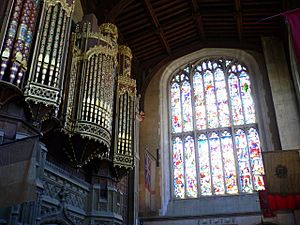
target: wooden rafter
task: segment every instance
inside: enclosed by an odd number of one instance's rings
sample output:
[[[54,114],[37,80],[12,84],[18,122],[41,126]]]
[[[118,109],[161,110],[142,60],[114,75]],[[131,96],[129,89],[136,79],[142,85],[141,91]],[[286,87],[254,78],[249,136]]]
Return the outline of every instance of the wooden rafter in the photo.
[[[150,37],[148,36],[153,36],[153,31],[150,29],[145,29],[141,32],[133,34],[135,35],[129,35],[125,37],[132,43],[140,42],[142,40],[147,39]]]
[[[241,4],[240,0],[234,0],[235,2],[236,14],[235,14],[237,26],[237,28],[239,40],[242,40],[243,37],[242,36],[243,24],[242,19]]]
[[[168,22],[167,23],[163,23],[162,25],[164,28],[164,30],[170,29],[174,27],[177,27],[178,24],[183,24],[190,20],[192,21],[190,17],[184,16],[186,17],[176,17],[176,18],[172,20],[168,20]]]
[[[134,1],[135,0],[121,0],[121,1],[117,3],[109,13],[106,19],[109,22],[115,22],[116,17],[121,13],[124,8]]]
[[[159,36],[162,43],[169,55],[171,55],[171,50],[169,45],[164,34],[164,32],[160,25],[156,15],[155,14],[154,10],[151,4],[150,0],[144,0],[144,1],[146,5],[147,10],[156,28],[156,30]]]
[[[196,24],[197,28],[197,30],[201,38],[201,40],[205,40],[205,36],[203,24],[202,19],[202,17],[200,13],[198,4],[197,0],[192,0],[193,12],[193,18]]]
[[[133,55],[137,57],[134,61],[138,61],[141,68],[153,68],[166,58],[170,60],[182,54],[185,54],[203,47],[233,47],[236,45],[228,43],[252,43],[260,47],[260,35],[276,35],[280,28],[278,19],[257,23],[259,19],[274,15],[279,12],[284,11],[289,0],[284,0],[280,1],[276,0],[245,1],[239,0],[153,0],[101,0],[103,2],[114,2],[114,4],[105,4],[113,7],[109,9],[108,13],[103,10],[97,11],[98,18],[105,13],[107,22],[115,22],[119,29],[120,33],[120,39],[132,49]],[[91,9],[93,5],[85,2],[85,8]],[[90,0],[95,2],[100,0]],[[235,47],[242,47],[238,45]]]

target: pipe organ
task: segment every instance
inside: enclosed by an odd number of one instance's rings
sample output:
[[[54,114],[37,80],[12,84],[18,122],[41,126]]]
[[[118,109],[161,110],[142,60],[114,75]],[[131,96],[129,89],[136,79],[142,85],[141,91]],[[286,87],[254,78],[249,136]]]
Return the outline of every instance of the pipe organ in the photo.
[[[76,26],[75,30],[70,39],[72,16],[74,9],[74,0],[27,0],[23,1],[13,0],[10,11],[4,25],[6,32],[0,39],[0,86],[10,90],[0,92],[11,97],[0,97],[0,107],[15,97],[15,92],[20,99],[24,100],[28,121],[41,132],[47,126],[47,131],[56,127],[62,138],[62,148],[73,165],[79,167],[89,163],[93,159],[105,159],[115,168],[121,168],[121,172],[133,167],[133,140],[135,124],[136,88],[136,82],[131,77],[131,66],[132,52],[127,46],[117,44],[118,31],[116,26],[110,23],[103,23],[99,27],[95,16],[86,16],[84,20]]]
[[[114,166],[121,167],[129,168],[133,166],[133,136],[135,124],[134,125],[135,115],[136,89],[136,84],[135,80],[131,78],[131,63],[132,55],[131,50],[126,46],[123,45],[119,46],[118,59],[119,64],[118,66],[116,92],[116,109],[115,132],[115,136],[114,151],[113,162]]]
[[[5,9],[0,8],[0,138],[1,150],[10,157],[5,162],[9,171],[3,177],[7,182],[14,176],[9,173],[16,162],[22,161],[24,165],[14,169],[15,174],[20,173],[14,185],[1,186],[4,190],[8,188],[30,190],[18,198],[12,195],[4,204],[10,202],[3,215],[0,209],[0,220],[4,223],[22,224],[51,223],[86,224],[129,224],[129,207],[131,188],[131,178],[128,172],[134,168],[134,143],[136,96],[136,82],[131,77],[131,50],[126,46],[118,45],[118,31],[116,26],[110,23],[104,23],[99,26],[95,15],[85,15],[82,22],[72,25],[72,20],[75,2],[81,0],[4,0]]]
[[[70,136],[79,135],[86,140],[93,142],[99,143],[106,148],[95,148],[92,152],[89,146],[89,153],[83,152],[84,157],[81,159],[71,159],[74,161],[80,161],[79,164],[85,164],[95,158],[117,159],[117,156],[113,156],[111,148],[116,147],[112,143],[119,140],[112,137],[113,133],[113,127],[119,120],[122,121],[123,125],[115,136],[119,135],[123,132],[125,136],[122,141],[127,146],[122,149],[120,144],[120,156],[133,153],[128,151],[129,147],[129,138],[132,143],[132,124],[128,121],[133,120],[134,115],[129,115],[129,113],[134,113],[134,103],[128,99],[136,93],[130,91],[130,96],[123,100],[123,104],[130,104],[131,111],[125,111],[128,109],[121,109],[121,115],[117,115],[114,119],[114,110],[119,108],[114,102],[115,98],[115,80],[117,79],[117,89],[118,89],[125,74],[118,74],[118,79],[116,76],[117,69],[121,64],[123,69],[118,71],[130,76],[131,55],[124,56],[125,51],[121,52],[122,56],[117,57],[118,53],[118,49],[126,49],[130,53],[129,47],[118,47],[117,40],[117,28],[113,24],[107,23],[102,24],[99,28],[92,23],[86,21],[78,25],[73,37],[72,58],[68,96],[66,110],[66,119],[64,127],[64,132]],[[114,155],[119,151],[113,151]],[[121,91],[116,91],[117,95]],[[126,124],[128,127],[125,131]]]
[[[65,65],[66,53],[70,30],[71,18],[74,6],[73,0],[46,0],[43,5],[40,25],[34,52],[34,63],[31,68],[25,91],[25,96],[26,100],[31,106],[32,109],[37,105],[42,105],[47,107],[49,111],[53,110],[55,115],[58,110],[61,99],[63,79],[63,70]],[[36,114],[42,114],[39,110]],[[43,117],[42,120],[47,118]]]

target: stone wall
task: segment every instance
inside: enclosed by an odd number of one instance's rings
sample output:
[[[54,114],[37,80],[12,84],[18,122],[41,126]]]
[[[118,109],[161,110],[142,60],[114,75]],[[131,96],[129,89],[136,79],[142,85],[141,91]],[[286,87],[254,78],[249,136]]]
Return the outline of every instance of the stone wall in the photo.
[[[273,102],[272,97],[274,97],[273,90],[270,86],[268,78],[268,72],[263,54],[256,52],[233,49],[203,49],[196,52],[176,60],[160,70],[152,79],[146,91],[144,100],[145,120],[141,123],[140,136],[140,186],[139,195],[140,215],[145,224],[199,224],[198,219],[182,223],[188,218],[192,218],[197,217],[202,218],[208,216],[219,218],[222,215],[239,215],[236,223],[218,223],[221,224],[252,224],[259,223],[261,218],[259,203],[257,194],[233,196],[228,196],[182,200],[173,200],[171,190],[172,180],[170,171],[171,167],[170,162],[171,157],[169,147],[169,124],[168,114],[169,110],[168,101],[168,83],[170,75],[179,67],[191,61],[203,58],[221,56],[226,56],[235,58],[247,64],[252,79],[254,92],[254,97],[257,110],[258,124],[260,132],[263,150],[268,151],[279,150],[281,146],[278,129],[277,124],[277,115]],[[152,193],[155,204],[154,210],[148,201],[147,192],[144,187],[145,184],[144,157],[146,151],[156,157],[156,149],[159,149],[160,156],[159,165],[151,175],[155,177]],[[290,221],[286,224],[294,225],[292,214],[287,213],[286,219],[282,221]],[[248,214],[254,215],[252,219],[247,222]],[[286,143],[292,144],[293,140],[286,140]],[[278,125],[282,129],[280,122]],[[299,119],[294,113],[295,118]]]
[[[294,86],[292,80],[285,55],[284,49],[282,43],[278,39],[274,38],[268,38],[266,37],[262,39],[262,41],[267,70],[270,83],[277,121],[280,137],[281,144],[283,150],[290,149],[300,149],[300,120]]]

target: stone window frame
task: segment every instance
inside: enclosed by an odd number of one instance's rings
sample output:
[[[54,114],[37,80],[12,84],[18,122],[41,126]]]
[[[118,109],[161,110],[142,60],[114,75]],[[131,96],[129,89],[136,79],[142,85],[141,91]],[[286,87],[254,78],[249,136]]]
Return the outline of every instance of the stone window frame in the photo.
[[[177,137],[181,137],[182,142],[184,139],[184,137],[191,136],[194,142],[198,141],[194,139],[197,135],[204,134],[209,134],[222,132],[226,131],[227,132],[232,133],[231,140],[235,139],[234,138],[234,130],[239,129],[245,130],[245,134],[250,128],[253,128],[260,134],[259,130],[257,128],[257,122],[247,123],[238,125],[233,123],[233,116],[230,110],[230,125],[225,127],[217,125],[219,126],[212,128],[207,127],[202,130],[197,130],[196,125],[197,124],[193,124],[193,130],[189,131],[173,132],[170,121],[171,113],[169,118],[169,128],[170,136],[169,141],[172,142],[173,138]],[[241,65],[248,72],[248,66],[243,63],[241,63],[239,59],[234,59],[226,57],[211,58],[207,58],[188,63],[174,71],[172,75],[169,80],[169,94],[168,99],[169,111],[171,110],[170,101],[170,86],[173,80],[177,75],[185,73],[189,77],[189,81],[191,85],[191,89],[193,89],[193,71],[186,72],[182,72],[187,67],[202,65],[202,63],[207,63],[208,61],[214,63],[225,63],[219,61],[221,60],[225,61],[229,60],[230,62],[224,71],[225,78],[225,82],[228,82],[228,71],[231,66],[236,65]],[[216,194],[212,185],[211,195],[205,195],[201,194],[200,179],[198,174],[196,178],[198,184],[197,191],[197,197],[206,197],[211,196],[248,194],[256,191],[255,189],[254,180],[252,186],[252,192],[243,192],[240,182],[239,166],[236,154],[236,147],[233,142],[233,157],[234,157],[236,177],[237,193],[227,193],[225,179],[223,176],[223,181],[224,193],[220,194]],[[197,146],[195,149],[196,157],[195,155],[196,165],[200,164],[197,154],[199,150]],[[194,197],[188,197],[186,196],[182,198],[173,196],[173,198],[179,199],[183,199],[196,198]],[[170,165],[171,175],[172,179],[174,176],[174,172],[171,163]],[[253,78],[250,74],[249,76],[251,84],[251,89],[253,92],[253,87],[252,82]],[[227,89],[226,92],[228,101],[230,101],[230,95]],[[174,196],[174,185],[171,185],[172,192]],[[210,180],[213,180],[211,172],[210,175]],[[197,120],[194,114],[193,116],[193,120]],[[192,101],[194,101],[192,93],[191,97]],[[257,120],[257,112],[254,119]],[[251,169],[251,177],[254,176]],[[208,109],[206,107],[206,114],[208,113]],[[229,110],[233,106],[229,105]],[[224,164],[221,169],[224,170]],[[247,109],[243,108],[243,112]],[[197,173],[200,172],[196,168]],[[217,119],[220,119],[219,114]],[[187,195],[186,190],[185,191],[185,195]],[[256,110],[256,104],[255,106],[255,112]],[[209,162],[211,159],[209,156]],[[204,93],[205,97],[207,95]],[[172,157],[169,158],[172,160]],[[212,168],[212,165],[209,167]]]
[[[171,167],[170,140],[169,113],[169,83],[171,78],[176,70],[191,62],[220,57],[227,58],[236,59],[241,63],[247,66],[249,74],[251,78],[253,95],[257,113],[257,125],[260,135],[262,151],[267,151],[274,150],[279,147],[274,143],[274,139],[278,138],[277,127],[271,124],[274,122],[270,116],[270,112],[274,112],[273,103],[271,97],[267,74],[263,57],[260,53],[238,49],[216,48],[205,48],[179,58],[169,63],[163,71],[160,78],[159,97],[160,110],[159,114],[160,120],[160,136],[161,158],[161,176],[160,181],[161,205],[160,214],[164,215],[167,213],[169,204],[173,202],[183,201],[188,199],[179,199],[174,198],[172,186]],[[220,196],[211,196],[207,197],[201,196],[196,199],[211,198],[217,198]],[[238,194],[241,195],[250,195],[248,194]],[[231,197],[230,195],[224,197]]]

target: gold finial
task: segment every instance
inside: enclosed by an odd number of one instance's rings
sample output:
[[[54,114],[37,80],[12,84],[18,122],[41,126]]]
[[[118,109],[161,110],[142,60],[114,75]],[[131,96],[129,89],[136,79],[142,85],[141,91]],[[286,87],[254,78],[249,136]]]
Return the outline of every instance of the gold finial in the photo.
[[[118,53],[126,56],[130,58],[131,61],[132,58],[132,54],[131,50],[128,46],[122,45],[120,45],[118,51]]]
[[[116,41],[117,41],[118,35],[118,31],[117,27],[113,24],[109,23],[104,23],[100,25],[100,31],[105,35],[107,34],[111,35],[112,38]]]

